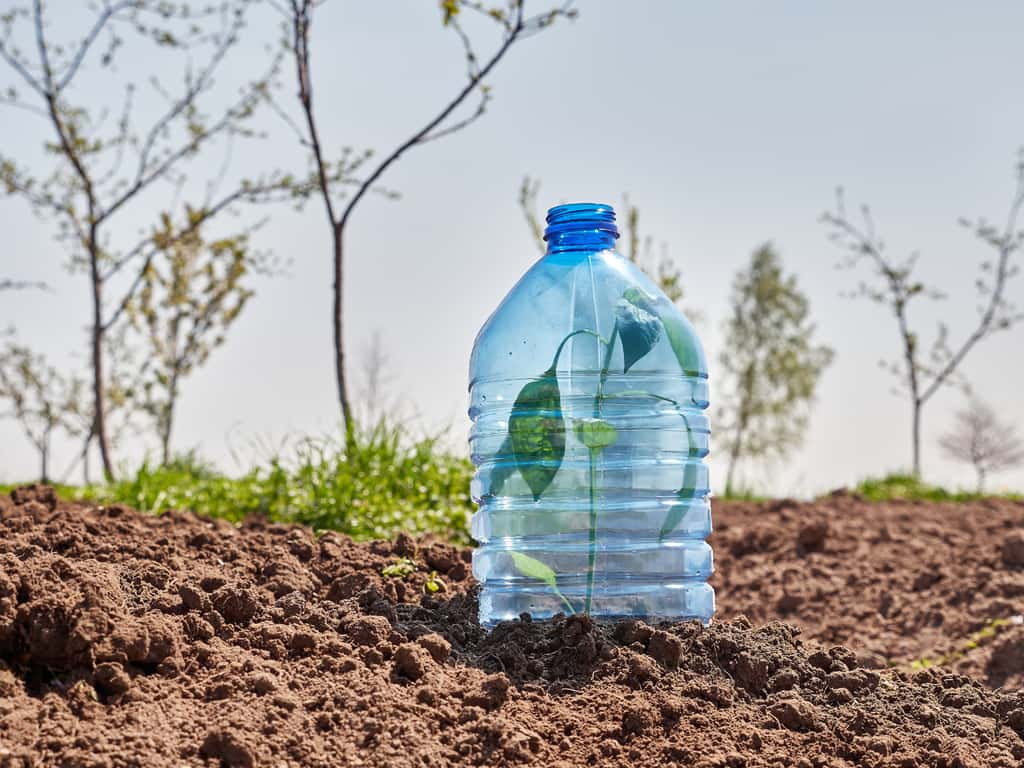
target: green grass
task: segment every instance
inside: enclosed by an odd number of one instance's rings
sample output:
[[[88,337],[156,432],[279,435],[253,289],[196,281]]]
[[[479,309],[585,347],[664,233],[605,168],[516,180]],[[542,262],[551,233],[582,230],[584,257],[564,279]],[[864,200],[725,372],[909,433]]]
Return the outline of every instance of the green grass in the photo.
[[[305,524],[319,530],[332,528],[362,540],[391,537],[401,529],[412,533],[436,532],[457,543],[469,543],[468,517],[474,510],[468,491],[473,469],[467,459],[444,450],[438,437],[414,438],[403,427],[384,424],[358,431],[351,449],[327,440],[304,439],[287,455],[280,455],[241,476],[229,476],[187,453],[163,468],[146,463],[116,483],[85,486],[55,486],[61,497],[103,504],[122,503],[154,515],[172,507],[237,522],[254,513],[275,521]],[[927,484],[903,473],[866,479],[853,489],[870,501],[914,500],[963,502],[989,497],[968,491],[953,491]],[[760,502],[767,499],[748,489],[739,489],[727,498]],[[1003,493],[998,497],[1024,501],[1024,493]],[[16,485],[0,485],[0,492],[8,493]]]
[[[870,501],[912,500],[965,502],[994,497],[1016,500],[1024,500],[1024,494],[1016,493],[979,493],[972,491],[957,490],[953,491],[937,486],[930,485],[911,475],[903,474],[891,474],[881,478],[868,478],[852,489]]]
[[[208,516],[238,521],[251,514],[263,515],[276,522],[302,523],[317,529],[335,529],[359,539],[389,538],[401,529],[412,533],[437,532],[456,542],[468,542],[468,517],[473,508],[468,490],[473,469],[467,459],[443,450],[437,437],[413,439],[402,427],[381,424],[358,432],[351,448],[325,440],[305,439],[287,456],[279,456],[239,477],[227,476],[189,454],[162,468],[145,463],[136,472],[112,484],[57,488],[62,497],[104,504],[122,503],[148,513],[158,513],[170,508],[191,510]]]
[[[724,492],[720,495],[715,494],[714,499],[718,500],[761,502],[770,501],[771,497],[765,496],[758,493],[751,488],[736,488],[727,493]]]

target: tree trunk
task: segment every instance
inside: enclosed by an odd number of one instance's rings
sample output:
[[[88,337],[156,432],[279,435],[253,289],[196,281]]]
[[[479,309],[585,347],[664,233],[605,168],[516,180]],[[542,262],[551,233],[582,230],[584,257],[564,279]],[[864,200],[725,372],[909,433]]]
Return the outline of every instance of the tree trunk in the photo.
[[[103,341],[105,332],[102,314],[102,278],[100,274],[97,233],[93,226],[90,257],[93,309],[92,346],[93,387],[94,407],[94,429],[100,452],[105,477],[108,481],[113,479],[114,473],[106,425],[104,369],[103,365]]]
[[[727,472],[725,490],[725,496],[729,498],[732,494],[732,486],[734,470],[736,459],[734,452],[730,457],[729,466]]]
[[[166,467],[169,464],[171,455],[170,446],[171,437],[173,426],[174,412],[177,395],[177,373],[171,379],[168,391],[168,400],[164,412],[160,421],[160,435],[162,451],[162,466]]]
[[[744,425],[738,423],[735,438],[730,454],[729,461],[729,466],[727,471],[725,493],[726,497],[732,496],[733,490],[733,480],[735,468],[742,451],[742,442]]]
[[[985,470],[980,467],[976,468],[977,478],[977,493],[980,494],[984,493],[984,489],[986,474]]]
[[[83,481],[85,485],[91,485],[91,477],[90,460],[89,455],[94,434],[91,430],[85,441],[82,453],[83,469]]]
[[[45,434],[42,443],[40,446],[41,462],[41,478],[40,482],[43,484],[49,484],[50,481],[48,472],[49,456],[49,434]]]
[[[346,436],[346,444],[350,443],[354,435],[354,426],[346,381],[343,324],[343,230],[335,225],[334,232],[334,244],[333,253],[334,257],[333,308],[333,337],[335,361],[335,369],[339,400]]]
[[[914,478],[920,479],[921,475],[920,448],[921,414],[921,403],[915,399],[913,407],[912,430],[913,452],[913,466],[912,473]]]
[[[163,426],[160,437],[161,441],[161,450],[162,460],[161,464],[164,468],[169,464],[170,458],[170,433],[171,429],[170,422],[170,417],[169,415]]]
[[[747,410],[757,372],[757,361],[753,360],[745,369],[740,381],[740,403],[738,412],[734,439],[730,453],[730,461],[726,481],[726,496],[731,496],[733,489],[732,485],[735,467],[738,460],[742,455],[744,435],[749,424],[750,414]],[[763,345],[758,341],[758,349]]]

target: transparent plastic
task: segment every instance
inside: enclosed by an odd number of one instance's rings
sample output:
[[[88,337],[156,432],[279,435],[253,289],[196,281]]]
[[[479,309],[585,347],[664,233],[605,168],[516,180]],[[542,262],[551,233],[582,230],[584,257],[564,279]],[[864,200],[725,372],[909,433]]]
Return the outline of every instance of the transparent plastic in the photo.
[[[471,533],[480,544],[473,555],[473,572],[480,585],[480,622],[488,627],[528,612],[534,619],[581,612],[597,617],[697,618],[707,623],[714,612],[714,593],[707,581],[713,570],[712,550],[705,540],[711,531],[708,474],[704,464],[709,440],[707,371],[704,353],[693,327],[671,301],[641,271],[613,249],[617,231],[611,206],[573,203],[552,208],[547,216],[547,253],[520,280],[477,334],[470,366],[471,457],[476,469],[471,492],[479,507],[472,520]]]

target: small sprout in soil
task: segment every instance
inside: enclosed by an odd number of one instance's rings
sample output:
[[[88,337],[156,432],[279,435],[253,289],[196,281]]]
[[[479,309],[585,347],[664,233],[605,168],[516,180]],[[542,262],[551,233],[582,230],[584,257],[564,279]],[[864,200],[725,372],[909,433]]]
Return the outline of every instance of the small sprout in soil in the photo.
[[[556,573],[544,563],[536,559],[518,552],[513,551],[509,553],[517,570],[525,576],[543,581],[556,594],[566,607],[570,616],[576,613],[570,600],[558,589]]]
[[[927,658],[918,659],[910,663],[911,669],[916,670],[926,669],[933,666],[946,666],[960,659],[968,652],[976,649],[998,635],[1001,630],[1008,625],[1015,623],[1014,616],[1009,619],[996,619],[989,622],[981,629],[973,634],[962,646],[937,659]]]
[[[415,572],[417,567],[416,563],[408,557],[402,557],[397,559],[394,563],[384,567],[381,572],[384,577],[393,578],[404,578]]]
[[[69,692],[73,694],[79,693],[83,694],[90,699],[99,702],[99,697],[94,687],[84,680],[80,680],[73,685],[72,685]]]
[[[446,591],[446,585],[442,578],[438,574],[436,570],[431,572],[430,576],[424,586],[425,593],[434,594],[438,592]]]

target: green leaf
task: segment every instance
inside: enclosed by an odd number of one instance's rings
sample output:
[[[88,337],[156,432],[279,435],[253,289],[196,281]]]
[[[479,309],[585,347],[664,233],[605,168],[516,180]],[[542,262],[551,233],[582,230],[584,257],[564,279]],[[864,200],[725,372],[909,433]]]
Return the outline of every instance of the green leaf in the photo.
[[[587,447],[598,451],[615,443],[617,439],[617,431],[611,424],[601,418],[582,418],[575,421],[575,433],[578,439]]]
[[[444,14],[443,21],[443,26],[448,26],[453,18],[459,13],[460,9],[458,0],[441,0],[440,6]]]
[[[684,517],[689,508],[689,502],[696,497],[695,489],[684,487],[677,492],[678,501],[669,510],[659,532],[659,540],[661,540],[674,531]]]
[[[561,409],[560,393],[557,378],[553,368],[545,372],[542,377],[526,384],[516,398],[509,421],[509,430],[516,466],[537,500],[552,481],[562,462],[565,450],[565,424]]]
[[[697,376],[703,373],[703,356],[695,336],[688,324],[673,311],[660,316],[667,337],[677,359],[680,368],[685,376]]]
[[[677,493],[678,502],[670,508],[659,532],[659,541],[671,533],[679,525],[689,508],[689,502],[697,497],[698,471],[698,466],[690,461],[684,467],[682,486]],[[698,456],[698,445],[688,419],[683,415],[684,422],[687,430],[688,456],[691,460]]]
[[[659,533],[659,541],[664,539],[668,535],[676,528],[683,518],[685,511],[684,505],[676,502],[670,509],[663,523]]]
[[[655,307],[656,298],[637,288],[629,288],[617,302],[615,308],[616,321],[623,348],[623,372],[627,372],[630,367],[649,352],[660,339],[661,326]]]
[[[384,567],[381,571],[382,575],[389,578],[404,578],[416,571],[416,563],[407,557],[402,557],[390,565]]]
[[[557,589],[557,578],[555,572],[549,566],[538,560],[518,552],[509,552],[509,553],[517,570],[523,575],[543,582],[553,589]]]

